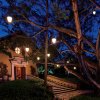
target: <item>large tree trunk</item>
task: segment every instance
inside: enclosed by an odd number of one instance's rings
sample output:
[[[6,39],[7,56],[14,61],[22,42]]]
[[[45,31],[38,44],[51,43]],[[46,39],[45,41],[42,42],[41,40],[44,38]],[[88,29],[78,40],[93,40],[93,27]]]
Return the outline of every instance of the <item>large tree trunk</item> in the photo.
[[[100,84],[99,84],[94,80],[92,78],[88,70],[87,66],[84,61],[83,59],[82,50],[82,44],[83,46],[82,39],[82,35],[80,23],[79,19],[78,10],[77,4],[77,0],[72,0],[72,4],[74,15],[76,28],[77,32],[77,36],[78,44],[75,48],[77,57],[78,59],[79,64],[81,68],[81,69],[88,80],[89,81],[97,88],[100,89]]]
[[[76,31],[78,32],[76,33],[78,40],[78,46],[82,45],[81,44],[82,37],[82,33],[79,19],[78,13],[77,0],[72,0],[72,5],[75,19]]]
[[[67,66],[64,66],[64,69],[70,73],[75,76],[84,83],[87,84],[89,84],[89,82],[88,82],[84,79],[83,78],[81,75],[72,70],[67,68]]]
[[[96,45],[96,54],[98,61],[97,74],[97,79],[100,84],[100,33],[99,31],[97,40]]]

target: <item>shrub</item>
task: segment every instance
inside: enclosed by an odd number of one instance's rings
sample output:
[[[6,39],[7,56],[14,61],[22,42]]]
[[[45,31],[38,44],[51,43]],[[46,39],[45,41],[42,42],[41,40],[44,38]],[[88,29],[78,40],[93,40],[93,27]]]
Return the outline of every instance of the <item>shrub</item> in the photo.
[[[79,95],[81,96],[77,96],[70,99],[71,100],[100,100],[100,97],[93,96],[87,95]]]
[[[27,80],[17,80],[19,81],[15,81],[3,83],[0,85],[0,100],[53,100],[53,94],[50,92],[43,86],[39,84],[37,84],[33,81]]]

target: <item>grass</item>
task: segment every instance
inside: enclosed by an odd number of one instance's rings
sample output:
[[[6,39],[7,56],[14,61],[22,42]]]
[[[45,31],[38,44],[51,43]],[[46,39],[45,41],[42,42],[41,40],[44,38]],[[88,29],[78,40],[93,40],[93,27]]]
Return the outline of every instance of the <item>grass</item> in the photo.
[[[12,81],[0,84],[0,100],[53,100],[53,94],[49,91],[46,89],[47,88],[43,86],[42,82],[36,79],[37,80],[33,79],[35,80],[22,80]]]
[[[100,100],[100,97],[99,96],[89,95],[79,95],[81,96],[77,96],[70,99],[71,100]]]

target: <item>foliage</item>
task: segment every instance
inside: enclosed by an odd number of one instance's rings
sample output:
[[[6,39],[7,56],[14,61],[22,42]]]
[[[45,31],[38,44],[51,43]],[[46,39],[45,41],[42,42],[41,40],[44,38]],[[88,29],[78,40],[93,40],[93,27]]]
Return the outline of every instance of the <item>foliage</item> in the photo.
[[[6,75],[7,75],[8,70],[7,69],[7,65],[2,63],[1,61],[0,64],[0,77],[2,77],[2,78]]]
[[[12,57],[11,53],[9,52],[7,46],[6,48],[7,43],[6,45],[7,42],[3,42],[1,39],[0,44],[0,53],[2,53],[10,57]]]
[[[33,53],[30,55],[32,59],[32,57],[37,57],[37,55],[43,57],[42,62],[44,61],[44,56],[45,40],[45,36],[48,31],[48,43],[51,44],[51,41],[50,43],[52,37],[56,37],[60,41],[55,45],[56,49],[54,53],[54,57],[58,57],[56,61],[63,58],[66,60],[67,53],[69,53],[73,56],[74,56],[75,62],[73,66],[75,66],[79,69],[75,71],[71,68],[68,69],[70,72],[86,82],[88,81],[95,87],[100,89],[99,79],[100,79],[99,75],[100,71],[100,56],[99,59],[97,54],[98,54],[100,46],[99,45],[99,39],[97,35],[99,30],[99,25],[98,25],[100,21],[99,18],[99,13],[100,5],[98,5],[100,1],[95,0],[35,0],[37,1],[29,0],[30,1],[25,0],[21,0],[21,2],[18,0],[4,0],[6,1],[6,5],[1,2],[0,8],[1,12],[2,10],[0,18],[4,20],[1,20],[1,24],[4,28],[5,27],[3,31],[8,32],[6,33],[11,34],[17,31],[22,31],[28,35],[33,41],[34,39],[37,47],[38,47],[39,51],[34,54]],[[13,16],[14,21],[12,25],[6,22],[4,18],[8,15],[8,14],[12,16]],[[93,16],[93,10],[97,10],[97,14]],[[49,51],[53,52],[54,48],[53,48]],[[69,67],[71,66],[66,63],[66,67],[68,65]],[[34,58],[31,60],[36,61],[36,58],[34,60]],[[71,65],[74,62],[70,62]],[[95,32],[94,28],[95,29],[97,30]],[[53,60],[49,60],[50,62]],[[19,41],[21,41],[20,38]]]
[[[52,100],[53,98],[52,92],[51,94],[48,90],[47,91],[45,87],[39,84],[37,84],[38,82],[34,80],[35,81],[27,80],[20,80],[18,81],[13,81],[1,84],[0,87],[0,93],[1,91],[0,95],[0,99],[3,100],[16,100],[14,99],[19,100]]]
[[[83,95],[79,95],[81,96],[72,97],[74,98],[70,99],[71,100],[100,100],[100,97],[95,96]]]
[[[40,74],[44,74],[45,71],[44,64],[37,64],[38,72]],[[48,74],[52,74],[53,76],[54,72],[54,66],[49,64],[48,65]]]
[[[36,69],[32,66],[30,66],[31,71],[31,75],[36,75]]]

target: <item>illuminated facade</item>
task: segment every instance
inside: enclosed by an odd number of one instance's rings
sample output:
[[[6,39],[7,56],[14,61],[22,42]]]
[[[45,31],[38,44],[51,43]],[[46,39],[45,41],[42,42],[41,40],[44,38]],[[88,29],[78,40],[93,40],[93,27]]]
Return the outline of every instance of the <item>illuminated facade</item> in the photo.
[[[10,76],[10,80],[24,79],[28,79],[26,78],[31,75],[31,67],[30,66],[34,67],[36,70],[36,65],[31,62],[33,61],[27,61],[29,62],[25,61],[25,60],[21,54],[17,54],[13,51],[11,51],[12,57],[11,58],[8,56],[2,53],[0,53],[0,62],[1,62],[7,65],[7,67],[8,73],[6,73]]]

